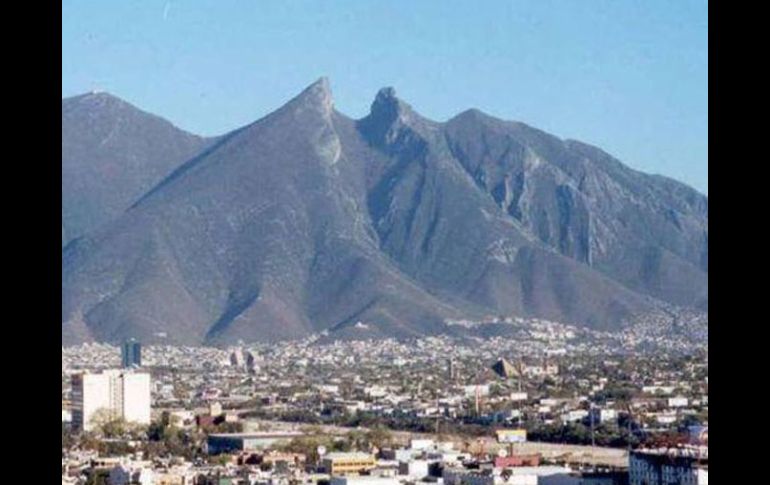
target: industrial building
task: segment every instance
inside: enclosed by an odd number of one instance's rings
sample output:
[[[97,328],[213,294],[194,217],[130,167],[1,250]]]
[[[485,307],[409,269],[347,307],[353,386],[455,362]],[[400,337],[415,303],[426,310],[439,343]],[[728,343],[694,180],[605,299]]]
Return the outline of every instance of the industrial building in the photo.
[[[632,452],[629,458],[629,485],[667,485],[671,484],[688,485],[708,485],[708,453],[698,448],[686,448],[683,449],[640,450]]]
[[[304,433],[297,431],[287,431],[283,432],[265,432],[243,433],[228,433],[212,434],[208,436],[207,443],[207,447],[208,453],[213,455],[224,453],[260,450],[280,442],[285,442],[298,437],[304,436]]]

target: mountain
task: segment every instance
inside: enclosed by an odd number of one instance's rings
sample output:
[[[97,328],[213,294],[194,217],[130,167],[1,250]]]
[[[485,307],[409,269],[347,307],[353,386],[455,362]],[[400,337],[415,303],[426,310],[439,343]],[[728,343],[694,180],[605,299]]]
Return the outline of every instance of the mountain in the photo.
[[[695,306],[707,300],[708,286],[708,199],[695,190],[673,180],[634,171],[599,149],[576,141],[564,141],[523,124],[498,120],[475,110],[470,110],[450,120],[446,127],[446,135],[454,157],[459,160],[481,189],[493,198],[498,206],[548,246],[577,261],[586,264],[634,290],[678,305]]]
[[[707,198],[672,180],[634,172],[598,149],[577,142],[563,141],[519,123],[503,122],[472,109],[442,124],[423,118],[389,88],[379,91],[368,116],[356,121],[334,110],[328,82],[322,78],[274,113],[211,142],[118,215],[67,246],[62,257],[62,333],[65,344],[91,339],[113,341],[128,337],[192,344],[295,338],[326,330],[334,338],[402,337],[463,331],[445,322],[451,319],[482,319],[491,314],[537,317],[603,329],[619,329],[640,316],[679,306],[707,305]]]
[[[91,93],[62,100],[62,246],[117,217],[140,197],[184,162],[203,149],[210,140],[180,130],[167,121],[142,111],[124,101],[105,93]]]

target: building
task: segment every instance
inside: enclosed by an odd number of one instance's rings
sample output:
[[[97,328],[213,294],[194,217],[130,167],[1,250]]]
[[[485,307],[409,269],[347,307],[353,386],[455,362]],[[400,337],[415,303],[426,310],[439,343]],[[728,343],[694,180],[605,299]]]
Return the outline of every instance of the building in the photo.
[[[330,481],[330,485],[398,485],[401,483],[397,478],[393,477],[367,476],[338,476],[336,477],[332,477]]]
[[[111,485],[130,485],[134,484],[147,485],[154,485],[154,480],[153,471],[149,467],[141,466],[130,466],[126,464],[119,464],[110,470],[108,482]]]
[[[325,455],[322,462],[324,469],[331,475],[342,475],[355,474],[368,471],[376,467],[376,460],[373,455],[367,453],[357,452],[336,452]]]
[[[246,359],[246,355],[242,348],[236,348],[231,351],[230,357],[230,365],[234,367],[241,368],[245,367],[247,363]]]
[[[283,432],[265,432],[243,433],[230,433],[210,434],[207,439],[207,447],[208,453],[214,455],[222,453],[226,453],[248,451],[257,451],[279,442],[285,442],[304,435],[304,433],[295,431],[287,431]]]
[[[411,477],[416,479],[420,479],[429,476],[429,462],[426,460],[416,460],[412,459],[407,461],[400,461],[398,465],[398,474]]]
[[[625,471],[564,471],[548,475],[538,476],[538,485],[628,485],[628,473]]]
[[[170,409],[162,411],[162,416],[164,420],[175,425],[176,426],[184,428],[192,426],[195,423],[196,417],[193,411],[184,409]]]
[[[306,458],[305,454],[297,453],[271,451],[260,456],[260,463],[268,463],[276,466],[282,462],[288,465],[297,465],[306,463]]]
[[[221,416],[223,413],[223,408],[221,404],[221,403],[215,401],[209,404],[209,415],[214,417]]]
[[[688,404],[688,398],[681,396],[676,396],[678,397],[674,397],[668,398],[668,406],[669,408],[673,408],[686,407]]]
[[[99,413],[103,413],[103,419],[122,419],[127,422],[141,424],[149,424],[151,404],[150,391],[150,374],[130,371],[109,370],[99,373],[84,373],[72,375],[72,416],[73,428],[77,431],[89,431],[95,428],[94,419]]]
[[[481,473],[476,471],[472,471],[464,469],[445,467],[442,473],[442,477],[445,485],[495,485],[495,476],[490,473]],[[537,484],[536,477],[533,485]]]
[[[495,431],[498,443],[518,443],[527,441],[527,434],[525,429],[500,429]]]
[[[519,375],[513,365],[503,358],[500,358],[496,363],[492,365],[491,369],[500,377],[506,379],[510,378],[514,376]]]
[[[448,358],[446,362],[447,364],[447,378],[452,381],[459,379],[459,372],[456,361],[452,358]]]
[[[128,369],[128,368],[141,367],[141,344],[134,339],[131,339],[123,343],[121,355],[122,357],[122,367]]]
[[[707,453],[697,449],[675,449],[667,450],[645,450],[632,452],[629,459],[629,485],[708,485],[708,464]]]
[[[688,427],[688,432],[690,444],[698,446],[708,446],[708,426],[698,425]]]
[[[259,367],[257,362],[257,358],[252,351],[247,351],[244,353],[246,365],[247,370],[252,373],[256,373]]]
[[[576,485],[584,483],[570,478],[571,471],[569,468],[556,466],[521,466],[501,470],[483,471],[451,467],[444,467],[442,475],[445,485]]]
[[[484,397],[489,396],[490,392],[490,386],[487,384],[479,385],[468,385],[464,386],[464,393],[465,397],[470,397],[470,398],[482,396]]]
[[[193,485],[195,482],[195,478],[198,474],[188,466],[176,466],[163,470],[155,471],[153,485]]]
[[[434,440],[430,439],[410,439],[410,448],[414,450],[427,450],[434,449],[436,445]]]
[[[564,422],[581,422],[589,416],[589,411],[581,409],[572,410],[562,414],[560,419]]]
[[[604,423],[608,422],[617,421],[618,417],[618,413],[616,409],[602,408],[594,407],[589,411],[592,419],[598,423]]]
[[[495,468],[504,468],[528,466],[532,467],[536,467],[540,465],[541,457],[539,454],[520,455],[515,454],[513,455],[495,457],[493,462]]]

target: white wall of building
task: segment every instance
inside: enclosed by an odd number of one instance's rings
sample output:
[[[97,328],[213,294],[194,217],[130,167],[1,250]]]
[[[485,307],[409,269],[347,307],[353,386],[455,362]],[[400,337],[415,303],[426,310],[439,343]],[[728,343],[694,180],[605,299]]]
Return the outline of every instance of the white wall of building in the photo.
[[[77,377],[73,384],[73,416],[76,429],[87,431],[91,431],[94,427],[93,419],[96,412],[103,409],[109,410],[111,406],[109,383],[109,376],[102,374],[84,374]]]
[[[400,483],[398,479],[394,477],[363,476],[343,476],[335,477],[337,476],[331,478],[330,485],[399,485]]]
[[[151,403],[150,398],[150,375],[146,373],[132,373],[122,375],[123,390],[122,395],[123,399],[122,410],[123,419],[130,423],[145,424],[150,424],[150,418]]]
[[[114,418],[121,418],[129,422],[141,424],[149,424],[151,403],[150,392],[150,375],[146,373],[139,373],[110,370],[98,374],[86,373],[73,377],[73,424],[77,430],[90,431],[95,428],[94,417],[100,413],[105,413]]]

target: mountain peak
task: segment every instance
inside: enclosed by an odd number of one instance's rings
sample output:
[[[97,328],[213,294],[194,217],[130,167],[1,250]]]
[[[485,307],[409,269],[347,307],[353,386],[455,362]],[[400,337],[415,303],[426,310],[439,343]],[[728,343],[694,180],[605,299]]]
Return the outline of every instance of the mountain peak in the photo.
[[[414,112],[410,105],[398,98],[394,87],[385,87],[379,90],[371,106],[369,114],[358,122],[362,131],[367,134],[370,140],[380,143],[389,144],[395,140],[405,129],[421,131],[424,126],[430,122]]]
[[[126,101],[108,92],[94,90],[79,95],[71,96],[73,97],[62,98],[62,104],[69,104],[74,103],[81,104],[85,103],[88,104],[101,104],[124,105],[128,104]]]
[[[411,110],[409,105],[398,98],[396,94],[396,90],[392,87],[385,87],[379,90],[371,106],[370,113],[370,117],[391,123],[399,119],[403,120],[406,114]]]
[[[305,90],[305,92],[311,91],[315,93],[318,93],[331,96],[331,92],[330,83],[328,77],[322,76],[309,86]]]
[[[451,118],[450,118],[449,122],[471,122],[475,123],[482,122],[480,123],[505,124],[515,124],[517,125],[522,124],[516,121],[510,121],[502,119],[487,113],[477,108],[471,108],[463,111]]]
[[[130,335],[155,342],[198,345],[300,338],[325,330],[331,338],[409,338],[446,333],[459,336],[513,336],[508,325],[487,325],[488,315],[537,318],[607,330],[620,330],[644,318],[662,327],[673,321],[676,304],[708,309],[708,204],[679,187],[607,162],[603,155],[584,150],[522,124],[494,119],[470,109],[458,121],[438,122],[422,117],[386,86],[372,97],[372,112],[358,121],[333,112],[329,80],[322,78],[300,90],[280,109],[211,143],[189,137],[149,116],[140,116],[96,102],[83,102],[83,109],[62,109],[62,234],[79,240],[66,246],[62,256],[62,338],[65,343],[86,339],[118,340]],[[453,325],[463,319],[480,325]]]
[[[391,87],[382,87],[378,92],[376,98],[378,100],[390,100],[397,99],[396,92],[395,88]]]
[[[303,108],[310,107],[318,109],[323,113],[330,114],[333,109],[333,99],[329,81],[327,77],[321,77],[316,81],[305,89],[287,104]]]
[[[483,117],[488,118],[491,116],[476,108],[469,108],[457,114],[454,118],[479,118]]]

